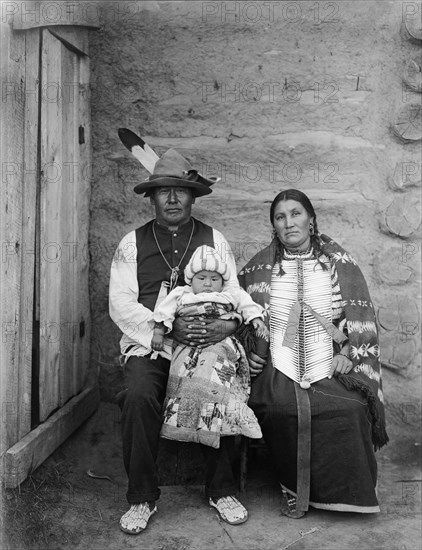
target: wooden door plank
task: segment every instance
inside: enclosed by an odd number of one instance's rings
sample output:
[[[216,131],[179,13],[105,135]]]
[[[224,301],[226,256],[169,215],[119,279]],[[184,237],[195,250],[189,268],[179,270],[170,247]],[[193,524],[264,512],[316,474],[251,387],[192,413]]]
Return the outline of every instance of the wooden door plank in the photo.
[[[61,444],[88,418],[98,409],[99,399],[98,388],[89,387],[70,400],[66,405],[58,410],[46,421],[33,430],[7,451],[5,455],[5,484],[7,488],[15,488],[23,481]]]
[[[62,127],[61,142],[63,164],[62,169],[62,181],[60,211],[60,218],[62,245],[61,270],[60,309],[61,338],[60,345],[59,380],[59,404],[62,405],[77,392],[73,379],[74,343],[76,336],[76,306],[78,289],[76,278],[77,260],[73,253],[76,242],[76,234],[77,206],[76,202],[77,182],[78,146],[78,138],[77,117],[79,97],[78,90],[78,56],[60,43],[61,66]]]
[[[21,294],[20,298],[21,318],[25,326],[25,332],[20,341],[18,360],[19,378],[19,390],[18,405],[20,409],[18,431],[18,437],[21,438],[31,430],[31,391],[32,369],[33,317],[35,273],[34,272],[36,251],[35,246],[37,191],[37,187],[39,175],[38,158],[38,133],[39,99],[38,87],[39,75],[39,63],[40,31],[36,29],[25,33],[26,42],[25,49],[25,121],[22,219],[22,236],[23,246],[21,280]]]
[[[79,119],[80,137],[78,147],[79,155],[78,178],[78,190],[76,194],[77,218],[75,225],[77,232],[77,279],[78,283],[77,312],[77,317],[79,324],[79,329],[75,343],[75,358],[74,367],[75,385],[78,391],[85,385],[88,372],[90,353],[90,308],[89,285],[89,254],[88,250],[89,234],[91,183],[91,166],[92,162],[91,151],[91,126],[89,96],[89,57],[81,57],[79,64]],[[87,29],[81,32],[88,33]]]
[[[25,36],[16,36],[5,29],[1,37],[1,60],[3,85],[1,106],[2,124],[1,154],[2,162],[2,199],[0,219],[2,254],[0,285],[2,321],[1,356],[1,412],[2,430],[1,445],[2,451],[19,439],[20,427],[26,425],[25,418],[20,418],[24,409],[19,404],[25,390],[20,374],[19,363],[19,354],[21,342],[26,334],[25,320],[21,318],[21,289],[22,257],[25,245],[22,234],[22,198],[24,147],[25,85]]]
[[[42,88],[43,92],[41,118],[41,165],[42,175],[41,179],[40,216],[40,327],[40,371],[39,375],[40,387],[40,421],[44,421],[59,405],[59,377],[61,332],[63,328],[60,323],[61,269],[62,245],[60,211],[62,187],[62,101],[60,92],[61,64],[61,44],[47,31],[43,31],[42,60]]]

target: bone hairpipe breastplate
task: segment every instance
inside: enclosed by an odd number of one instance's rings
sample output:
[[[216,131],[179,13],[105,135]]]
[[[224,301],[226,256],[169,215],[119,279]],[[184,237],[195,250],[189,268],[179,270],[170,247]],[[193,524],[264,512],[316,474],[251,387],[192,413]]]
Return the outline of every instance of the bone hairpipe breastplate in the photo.
[[[281,262],[285,274],[280,277],[278,264],[273,270],[271,286],[271,307],[270,330],[271,351],[274,367],[279,370],[306,389],[313,383],[326,377],[331,369],[333,355],[333,348],[332,339],[314,315],[312,310],[324,318],[328,322],[332,323],[332,289],[330,265],[327,263],[328,270],[324,270],[316,259],[302,256],[289,256]],[[297,311],[298,322],[292,323],[291,308]]]

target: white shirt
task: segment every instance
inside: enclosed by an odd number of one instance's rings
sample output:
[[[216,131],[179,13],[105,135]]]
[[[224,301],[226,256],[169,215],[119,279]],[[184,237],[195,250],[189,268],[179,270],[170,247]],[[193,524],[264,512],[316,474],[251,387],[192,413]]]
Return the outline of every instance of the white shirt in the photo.
[[[138,302],[139,290],[137,276],[137,257],[136,234],[134,229],[121,240],[116,250],[111,267],[109,293],[109,313],[111,318],[123,333],[120,343],[121,353],[127,357],[134,355],[143,356],[151,352],[151,341],[153,333],[153,312]],[[226,284],[227,289],[240,289],[236,274],[236,264],[229,244],[223,235],[218,230],[213,229],[214,247],[229,265],[230,277]],[[165,343],[165,351],[159,353],[166,358],[171,359],[171,340]],[[129,346],[133,346],[127,353],[126,351]]]

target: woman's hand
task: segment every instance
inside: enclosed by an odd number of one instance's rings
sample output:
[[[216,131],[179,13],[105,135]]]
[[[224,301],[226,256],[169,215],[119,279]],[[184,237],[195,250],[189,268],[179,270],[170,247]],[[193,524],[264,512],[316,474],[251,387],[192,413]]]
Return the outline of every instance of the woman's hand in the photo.
[[[266,364],[266,360],[251,352],[249,356],[248,355],[248,360],[250,369],[250,373],[251,377],[254,377],[261,373]]]
[[[237,328],[238,324],[236,320],[209,319],[202,317],[179,317],[174,320],[173,326],[172,337],[179,342],[185,345],[203,348],[221,341],[235,332]]]
[[[328,377],[330,380],[334,374],[334,376],[341,374],[347,374],[353,369],[353,364],[352,360],[348,357],[342,354],[338,354],[333,357],[332,365]]]

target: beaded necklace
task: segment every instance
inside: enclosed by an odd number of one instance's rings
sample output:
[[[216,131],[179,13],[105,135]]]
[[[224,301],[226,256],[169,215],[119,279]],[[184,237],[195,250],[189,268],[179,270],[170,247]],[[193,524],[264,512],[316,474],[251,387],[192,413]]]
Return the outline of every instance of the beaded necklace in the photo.
[[[160,246],[155,232],[155,227],[156,221],[155,219],[152,226],[152,230],[156,245],[163,259],[170,270],[170,283],[169,292],[175,288],[177,284],[178,279],[180,272],[180,266],[183,260],[186,255],[192,240],[195,227],[195,222],[192,217],[192,228],[189,239],[188,243],[182,256],[177,266],[173,267],[170,264],[167,260]]]
[[[284,250],[284,258],[287,259],[294,259],[300,257],[298,258],[307,259],[312,258],[314,253],[312,245],[305,250],[303,250],[291,251],[286,248]]]

